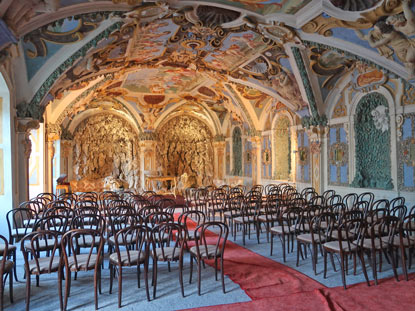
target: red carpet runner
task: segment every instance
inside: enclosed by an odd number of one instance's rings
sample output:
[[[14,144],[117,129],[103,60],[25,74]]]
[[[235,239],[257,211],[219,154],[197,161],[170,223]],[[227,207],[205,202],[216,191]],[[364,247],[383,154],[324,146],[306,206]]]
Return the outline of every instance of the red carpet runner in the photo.
[[[260,311],[281,310],[308,311],[312,310],[337,311],[349,311],[365,310],[369,311],[390,310],[415,310],[415,276],[411,274],[409,283],[403,280],[397,282],[393,279],[382,280],[378,286],[373,285],[369,287],[364,283],[349,285],[346,291],[342,287],[328,288],[299,272],[228,241],[225,254],[224,272],[232,281],[236,283],[251,297],[252,301],[248,302],[197,308],[192,310],[208,311],[212,310],[251,310]]]

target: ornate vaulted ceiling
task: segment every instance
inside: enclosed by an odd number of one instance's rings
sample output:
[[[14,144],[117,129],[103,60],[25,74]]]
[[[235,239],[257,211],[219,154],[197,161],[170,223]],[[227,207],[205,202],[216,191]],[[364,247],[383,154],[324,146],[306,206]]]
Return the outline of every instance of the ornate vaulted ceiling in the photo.
[[[375,87],[389,80],[400,78],[407,82],[409,92],[415,72],[415,50],[412,37],[415,33],[415,20],[411,1],[377,0],[360,1],[348,0],[271,0],[159,1],[118,0],[106,1],[61,0],[2,0],[0,4],[0,60],[11,77],[16,93],[18,115],[41,118],[47,106],[48,121],[69,129],[75,120],[82,120],[82,114],[105,110],[116,112],[135,123],[140,130],[153,130],[165,117],[181,113],[193,114],[203,119],[219,132],[227,114],[236,122],[244,123],[252,130],[259,130],[270,109],[288,109],[299,118],[315,124],[326,122],[325,116],[330,106],[336,104],[331,95],[339,83],[350,83],[356,90]]]

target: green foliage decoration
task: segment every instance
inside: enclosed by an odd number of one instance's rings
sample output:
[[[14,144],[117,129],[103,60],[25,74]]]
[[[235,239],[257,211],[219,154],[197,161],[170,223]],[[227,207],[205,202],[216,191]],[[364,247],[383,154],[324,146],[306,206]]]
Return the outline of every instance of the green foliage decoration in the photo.
[[[351,185],[353,187],[366,188],[393,189],[393,185],[391,177],[391,157],[390,136],[391,138],[390,128],[384,131],[377,129],[372,115],[372,111],[381,105],[388,108],[388,104],[386,98],[378,92],[366,94],[359,102],[356,110],[354,119],[355,139],[355,150],[356,172],[355,177]],[[389,123],[389,114],[387,117]]]
[[[239,127],[235,127],[233,131],[232,138],[233,163],[233,168],[232,175],[237,176],[242,176],[242,135],[241,130]]]

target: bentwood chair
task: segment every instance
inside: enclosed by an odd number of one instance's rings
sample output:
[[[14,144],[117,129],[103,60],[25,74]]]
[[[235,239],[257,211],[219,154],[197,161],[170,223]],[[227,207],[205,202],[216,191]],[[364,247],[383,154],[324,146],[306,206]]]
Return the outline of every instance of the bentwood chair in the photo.
[[[183,272],[183,262],[184,250],[187,244],[186,235],[182,226],[176,223],[163,223],[153,227],[151,234],[151,250],[150,254],[153,260],[153,276],[152,280],[153,288],[153,298],[156,298],[158,263],[159,261],[168,263],[169,272],[170,270],[170,262],[179,262],[179,281],[180,283],[182,296],[184,297]]]
[[[26,285],[26,311],[29,310],[31,290],[31,275],[36,275],[36,286],[39,286],[39,276],[42,274],[50,274],[58,271],[58,291],[60,304],[60,308],[62,311],[62,273],[61,258],[59,255],[60,244],[58,238],[59,238],[59,234],[52,231],[44,230],[39,230],[26,235],[21,241],[21,250],[23,254],[25,271]],[[48,256],[40,256],[41,252],[48,249]]]
[[[224,267],[223,263],[226,244],[229,231],[228,227],[225,223],[213,221],[211,222],[207,222],[200,225],[195,229],[195,246],[190,248],[190,253],[191,257],[190,262],[190,277],[189,284],[192,281],[193,259],[196,260],[198,272],[198,295],[201,295],[201,263],[206,260],[213,259],[215,266],[215,278],[217,281],[218,263],[220,259],[220,264],[222,287],[223,293],[226,293],[224,279]]]
[[[115,234],[115,252],[109,256],[110,268],[110,287],[109,292],[111,295],[112,291],[113,279],[115,274],[115,270],[118,270],[118,307],[121,308],[122,290],[122,275],[123,267],[136,267],[137,271],[137,275],[138,287],[140,287],[140,265],[144,263],[144,275],[147,299],[149,302],[150,300],[148,281],[149,246],[149,244],[151,229],[145,226],[137,225],[136,226],[126,227]]]
[[[359,256],[361,263],[363,272],[368,286],[370,286],[367,274],[364,258],[363,250],[364,232],[366,227],[366,223],[362,216],[358,217],[343,217],[341,223],[338,227],[336,236],[337,240],[327,242],[323,244],[324,266],[324,278],[326,278],[327,266],[327,254],[338,254],[340,257],[341,273],[344,289],[346,289],[346,280],[345,275],[348,268],[347,260],[349,255]],[[356,270],[356,264],[354,268]]]
[[[63,235],[61,243],[62,254],[65,267],[65,292],[63,304],[63,310],[66,310],[67,306],[68,298],[70,294],[71,278],[71,272],[76,272],[94,270],[94,291],[95,309],[98,309],[98,289],[101,294],[101,267],[103,258],[102,251],[104,243],[104,239],[101,232],[88,229],[72,229]],[[85,248],[83,253],[77,254],[78,241],[83,239],[91,240],[91,244],[89,248]],[[99,243],[98,250],[94,252],[96,239],[99,239]]]
[[[4,236],[0,235],[0,291],[0,311],[3,311],[3,303],[4,291],[5,277],[9,277],[9,290],[10,302],[13,303],[13,281],[12,272],[14,264],[13,262],[8,260],[9,248],[8,249],[9,244],[7,240]]]

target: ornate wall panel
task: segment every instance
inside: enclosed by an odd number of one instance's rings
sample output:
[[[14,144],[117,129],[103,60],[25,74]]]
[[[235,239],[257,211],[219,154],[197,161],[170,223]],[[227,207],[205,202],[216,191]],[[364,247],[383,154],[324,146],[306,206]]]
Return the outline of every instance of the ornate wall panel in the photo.
[[[296,181],[303,182],[307,183],[311,181],[310,172],[310,145],[307,133],[303,130],[299,130],[297,134],[298,149],[296,154],[297,160]]]
[[[242,176],[242,135],[241,130],[239,127],[235,127],[232,134],[232,142],[233,162],[233,168],[232,175],[238,176]]]
[[[391,160],[390,155],[391,153],[389,111],[387,100],[383,95],[375,92],[365,95],[359,102],[354,117],[356,173],[352,185],[354,187],[374,188],[385,189],[392,189],[393,187],[391,176]]]
[[[243,156],[244,162],[244,166],[243,175],[247,177],[252,177],[252,172],[253,166],[254,156],[252,148],[252,142],[247,139],[242,140],[244,141],[243,147],[244,149],[244,158]]]
[[[99,114],[86,119],[77,127],[74,133],[73,164],[74,174],[74,178],[78,180],[83,178],[94,179],[103,178],[109,176],[126,181],[130,188],[138,188],[140,175],[139,169],[140,165],[138,141],[137,135],[133,128],[124,120],[111,114]]]
[[[290,122],[287,116],[280,116],[276,122],[274,134],[274,142],[275,148],[274,152],[275,160],[274,179],[281,180],[287,180],[290,178],[291,164],[291,149],[290,126]]]
[[[404,115],[400,128],[397,130],[399,131],[398,136],[400,135],[401,139],[398,146],[398,157],[399,169],[398,167],[399,188],[400,190],[409,191],[415,191],[415,113]]]
[[[331,126],[329,130],[328,149],[328,184],[331,185],[344,186],[348,186],[349,182],[349,178],[348,169],[349,165],[348,160],[348,144],[346,131],[344,129],[343,125],[337,125],[335,126]]]
[[[268,135],[264,136],[263,135],[262,142],[262,177],[268,179],[272,178],[272,162],[271,141],[271,137]]]
[[[212,134],[207,126],[196,118],[184,115],[173,118],[166,123],[157,131],[159,140],[158,147],[159,158],[163,174],[175,176],[180,176],[186,173],[193,184],[197,184],[198,186],[211,184],[213,179],[213,147],[212,143],[213,139]]]

